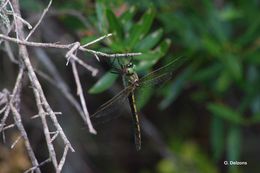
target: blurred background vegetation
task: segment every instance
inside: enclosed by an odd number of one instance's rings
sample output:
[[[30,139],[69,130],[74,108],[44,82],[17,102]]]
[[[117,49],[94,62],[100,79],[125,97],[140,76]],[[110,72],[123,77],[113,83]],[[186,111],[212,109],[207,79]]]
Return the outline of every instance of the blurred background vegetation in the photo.
[[[69,107],[65,101],[52,88],[48,83],[43,80],[50,98],[57,108],[65,113],[65,117],[61,120],[75,147],[77,153],[70,153],[63,172],[79,172],[162,173],[211,173],[224,172],[231,173],[260,172],[260,152],[259,148],[260,140],[260,67],[260,0],[243,1],[203,0],[196,1],[180,0],[99,0],[95,1],[85,0],[56,0],[53,5],[48,17],[45,22],[55,22],[47,26],[41,26],[38,39],[50,42],[62,38],[69,38],[86,43],[109,32],[115,35],[100,44],[95,45],[90,48],[110,53],[142,52],[142,56],[134,57],[134,61],[137,66],[137,71],[142,75],[165,64],[173,58],[182,56],[189,58],[188,62],[176,71],[173,79],[162,87],[152,89],[138,94],[138,105],[142,110],[143,144],[141,152],[136,152],[133,142],[130,118],[121,117],[108,123],[97,126],[98,136],[91,136],[86,130],[82,130],[82,122]],[[97,62],[94,58],[86,54],[85,59],[100,69],[99,77],[93,79],[88,72],[82,70],[81,77],[85,87],[87,103],[91,113],[94,113],[97,107],[116,94],[122,87],[117,77],[109,72],[110,66],[101,56],[101,62]],[[36,14],[46,6],[47,1],[33,0],[22,0],[23,13],[34,22],[32,14]],[[52,50],[48,52],[66,81],[73,81],[70,72],[65,66],[63,59],[55,59],[54,56],[61,56]],[[226,166],[222,163],[226,161],[246,161],[248,166]],[[46,29],[52,30],[60,35],[53,38]],[[76,91],[74,82],[69,82],[72,91]],[[11,86],[9,82],[3,82],[0,87]],[[35,142],[35,148],[40,148],[39,144],[43,138]],[[46,156],[46,153],[38,153],[38,157]],[[44,170],[49,170],[51,166],[44,166]],[[58,27],[62,32],[54,31]],[[2,65],[2,74],[6,70]],[[8,77],[1,76],[2,81]]]

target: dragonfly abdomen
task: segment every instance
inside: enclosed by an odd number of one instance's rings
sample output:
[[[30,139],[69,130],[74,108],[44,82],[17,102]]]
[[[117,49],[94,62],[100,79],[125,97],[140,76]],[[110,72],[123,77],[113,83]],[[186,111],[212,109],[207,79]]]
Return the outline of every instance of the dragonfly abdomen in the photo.
[[[141,131],[139,118],[135,102],[135,98],[133,90],[129,95],[128,97],[131,110],[132,114],[133,123],[134,127],[134,134],[136,149],[138,152],[141,148]]]

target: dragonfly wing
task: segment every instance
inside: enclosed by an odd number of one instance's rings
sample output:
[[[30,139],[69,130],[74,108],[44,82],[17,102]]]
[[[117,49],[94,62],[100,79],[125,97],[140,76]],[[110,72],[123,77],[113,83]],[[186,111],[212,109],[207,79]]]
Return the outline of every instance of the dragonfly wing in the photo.
[[[172,79],[173,75],[173,72],[168,73],[170,72],[166,73],[160,75],[153,79],[146,80],[141,82],[140,87],[139,89],[141,90],[147,88],[147,87],[158,86],[162,85],[171,79]]]
[[[104,123],[121,115],[120,112],[125,111],[129,111],[129,107],[127,103],[128,101],[128,95],[130,94],[131,90],[131,86],[129,86],[121,91],[115,96],[111,99],[109,100],[98,108],[97,112],[90,116],[93,123],[96,124]]]
[[[154,83],[151,81],[161,81],[165,78],[169,80],[173,76],[173,72],[187,60],[187,58],[179,57],[177,58],[176,58],[164,66],[157,69],[149,73],[145,76],[140,79],[140,82],[141,84],[146,82],[147,83]],[[148,82],[149,81],[151,82]]]

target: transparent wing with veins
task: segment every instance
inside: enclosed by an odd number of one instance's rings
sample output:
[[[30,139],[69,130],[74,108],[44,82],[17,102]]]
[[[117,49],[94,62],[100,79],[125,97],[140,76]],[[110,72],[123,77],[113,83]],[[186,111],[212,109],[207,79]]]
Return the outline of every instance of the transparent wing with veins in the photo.
[[[128,100],[128,97],[131,91],[133,91],[133,85],[129,85],[121,91],[115,96],[99,107],[97,112],[92,115],[91,114],[91,119],[95,125],[96,124],[103,123],[122,115],[123,110],[126,113],[130,112]],[[166,65],[150,73],[138,80],[139,85],[140,86],[135,89],[140,90],[144,89],[147,87],[155,86],[164,83],[172,78],[174,70],[176,70],[182,63],[183,65],[183,59],[181,58],[177,58],[172,61]]]
[[[130,94],[131,90],[132,87],[130,85],[122,90],[115,96],[111,99],[106,102],[98,108],[97,112],[96,112],[90,116],[91,119],[94,124],[97,124],[104,123],[121,115],[123,111],[127,113],[131,111],[130,110],[128,102],[128,95]]]

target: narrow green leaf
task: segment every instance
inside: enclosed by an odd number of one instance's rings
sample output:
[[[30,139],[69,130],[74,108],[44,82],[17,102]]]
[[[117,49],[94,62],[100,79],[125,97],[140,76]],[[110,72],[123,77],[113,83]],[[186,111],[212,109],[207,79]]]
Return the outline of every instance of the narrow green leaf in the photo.
[[[207,52],[214,56],[221,56],[222,48],[220,44],[210,36],[209,35],[205,35],[202,40],[202,42],[204,49],[206,49]]]
[[[226,71],[221,71],[223,72],[219,75],[217,80],[216,83],[215,88],[216,86],[217,91],[221,92],[225,92],[228,88],[230,85],[232,80],[230,79],[230,75],[228,75]]]
[[[106,17],[105,12],[105,8],[103,3],[99,0],[99,2],[98,0],[95,4],[96,6],[95,10],[96,8],[97,20],[98,18],[97,22],[98,28],[101,33],[107,33],[107,29],[105,19]]]
[[[154,8],[150,8],[142,17],[140,21],[137,24],[133,25],[128,37],[126,44],[129,48],[130,49],[132,49],[135,45],[139,41],[145,36],[150,29],[151,26],[155,15],[155,11]]]
[[[221,70],[222,69],[222,65],[218,63],[214,63],[216,64],[208,64],[210,65],[204,68],[201,68],[191,76],[191,80],[196,81],[206,81],[214,79],[218,74]]]
[[[228,6],[224,8],[220,11],[219,16],[221,20],[226,21],[233,20],[239,18],[243,17],[242,16],[242,15],[241,11],[240,11],[235,8],[231,6]]]
[[[242,124],[246,123],[245,119],[243,119],[242,115],[229,107],[228,106],[216,103],[209,103],[207,107],[208,109],[213,115],[218,116],[225,119],[226,120],[232,123],[238,124]]]
[[[241,131],[240,127],[234,125],[230,127],[227,137],[227,154],[228,160],[235,161],[235,160],[239,160],[240,154],[241,149],[240,151],[241,145],[240,147],[241,141]]]
[[[246,45],[253,41],[254,39],[255,41],[255,39],[259,33],[260,22],[260,18],[256,18],[255,17],[254,22],[250,22],[248,27],[247,28],[247,29],[244,34],[239,37],[238,38],[235,42],[236,42],[241,46]]]
[[[161,159],[159,163],[158,163],[156,168],[157,172],[164,173],[174,173],[178,172],[178,167],[175,162],[173,162],[169,159],[162,159],[162,161]]]
[[[146,53],[143,53],[142,55],[135,57],[135,59],[142,60],[157,60],[164,56],[167,53],[171,43],[172,42],[168,39],[163,40],[154,50],[153,50]]]
[[[217,161],[220,159],[224,151],[224,137],[225,132],[224,131],[224,126],[223,119],[222,119],[218,117],[214,117],[212,118],[211,133],[211,142],[213,154],[213,158]]]
[[[106,12],[107,19],[109,24],[109,31],[115,33],[116,35],[114,36],[120,40],[123,40],[123,30],[122,26],[120,22],[111,10],[107,9]]]
[[[120,22],[121,20],[122,24],[126,24],[131,20],[132,20],[133,17],[136,11],[136,7],[134,6],[132,6],[129,10],[125,11],[120,17]]]
[[[149,60],[146,60],[140,61],[140,63],[136,65],[136,68],[135,68],[137,72],[139,72],[150,68],[158,62],[158,59],[153,59]]]
[[[135,50],[139,51],[143,51],[143,52],[153,48],[157,43],[158,45],[158,43],[162,37],[163,33],[163,30],[162,29],[158,29],[147,36],[142,40],[138,43],[137,44],[134,49]]]
[[[227,55],[224,57],[222,57],[223,62],[226,67],[226,69],[235,80],[241,80],[242,78],[242,66],[240,60],[239,62],[239,57],[235,57],[234,55]]]
[[[96,82],[94,86],[92,86],[90,90],[88,92],[92,94],[95,94],[100,93],[106,90],[112,86],[116,80],[118,76],[117,74],[114,74],[110,72],[107,72],[106,74],[101,77],[103,78],[101,78]]]

